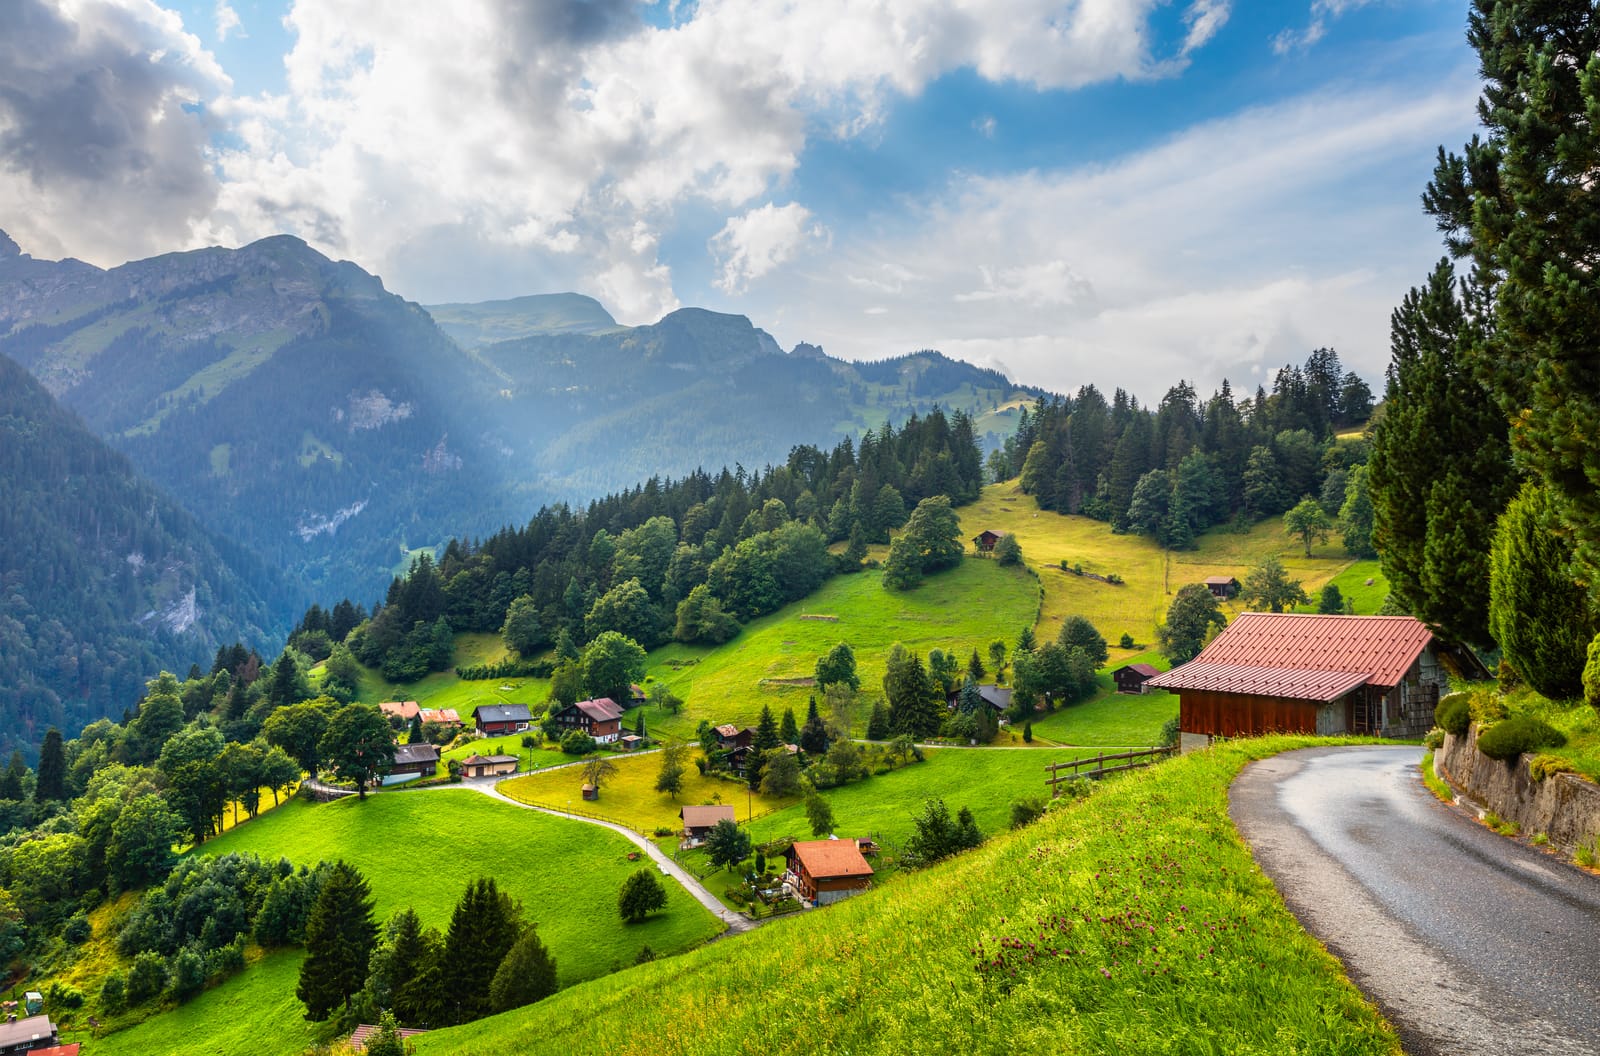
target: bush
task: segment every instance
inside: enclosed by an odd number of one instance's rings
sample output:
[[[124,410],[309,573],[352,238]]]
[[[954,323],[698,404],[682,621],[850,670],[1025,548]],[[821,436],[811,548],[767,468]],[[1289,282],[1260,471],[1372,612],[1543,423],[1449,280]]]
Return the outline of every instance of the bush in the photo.
[[[178,953],[174,959],[171,980],[171,992],[180,1002],[185,1001],[199,992],[204,986],[207,976],[207,970],[204,957],[191,947],[187,947]]]
[[[1472,720],[1470,704],[1470,695],[1465,693],[1454,693],[1446,696],[1440,700],[1435,709],[1435,722],[1438,727],[1455,736],[1464,736]]]
[[[126,985],[126,1000],[129,1005],[137,1005],[160,994],[166,987],[168,978],[165,958],[153,951],[147,950],[135,956]]]
[[[1562,733],[1541,720],[1528,716],[1516,716],[1497,723],[1481,734],[1478,739],[1478,750],[1492,758],[1505,761],[1513,760],[1522,754],[1539,747],[1558,747],[1566,743],[1566,738]]]
[[[106,1011],[113,1012],[120,1011],[126,999],[126,982],[122,972],[114,971],[107,975],[102,983],[99,1002],[101,1007]]]
[[[1557,774],[1573,772],[1574,768],[1571,763],[1558,757],[1546,754],[1540,754],[1533,757],[1529,762],[1530,776],[1537,783]]]
[[[1424,735],[1423,742],[1424,747],[1431,750],[1436,750],[1443,745],[1445,733],[1441,728],[1436,726]]]
[[[597,745],[593,738],[579,729],[572,729],[560,739],[560,749],[563,753],[575,755],[586,755],[596,750]]]
[[[62,934],[65,940],[74,945],[80,945],[85,942],[91,937],[92,931],[90,923],[86,915],[81,911],[72,915],[65,924]]]
[[[1010,826],[1013,830],[1021,828],[1033,823],[1044,814],[1047,804],[1045,798],[1041,796],[1035,796],[1013,802],[1010,811]]]
[[[1160,745],[1164,747],[1173,747],[1179,745],[1181,733],[1181,723],[1179,717],[1174,717],[1163,724],[1160,736]]]
[[[1119,646],[1124,649],[1130,649],[1135,648],[1135,642],[1130,633],[1125,633],[1120,637]]]
[[[70,1009],[76,1009],[82,1007],[85,999],[83,993],[75,987],[63,983],[51,982],[45,990],[44,995],[48,1007]]]

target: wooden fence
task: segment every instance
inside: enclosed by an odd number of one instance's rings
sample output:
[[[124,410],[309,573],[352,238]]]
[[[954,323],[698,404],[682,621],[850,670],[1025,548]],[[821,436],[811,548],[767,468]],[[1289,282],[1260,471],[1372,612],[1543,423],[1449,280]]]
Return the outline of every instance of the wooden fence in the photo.
[[[1131,770],[1148,766],[1177,752],[1176,746],[1132,750],[1110,755],[1101,753],[1091,757],[1082,757],[1071,761],[1047,764],[1044,768],[1047,773],[1046,784],[1050,786],[1052,798],[1058,798],[1060,794],[1059,784],[1081,777],[1097,778],[1111,773]]]

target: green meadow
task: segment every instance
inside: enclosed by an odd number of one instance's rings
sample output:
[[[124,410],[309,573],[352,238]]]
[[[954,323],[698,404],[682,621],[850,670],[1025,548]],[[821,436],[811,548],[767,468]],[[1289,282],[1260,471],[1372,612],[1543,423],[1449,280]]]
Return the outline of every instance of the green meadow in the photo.
[[[983,847],[831,907],[783,918],[745,935],[568,989],[534,1007],[416,1038],[417,1056],[470,1056],[490,1052],[583,1054],[800,1053],[1256,1053],[1358,1056],[1401,1053],[1399,1039],[1344,975],[1337,961],[1299,926],[1243,844],[1227,815],[1227,786],[1245,763],[1313,740],[1274,738],[1238,741],[1112,780],[1086,800],[1064,805],[1024,831],[997,834]]]
[[[566,983],[605,973],[613,963],[628,964],[646,943],[656,951],[681,950],[718,932],[714,919],[680,888],[670,884],[668,911],[640,925],[624,928],[616,914],[615,897],[620,884],[638,865],[627,858],[636,848],[621,836],[598,827],[500,803],[469,788],[457,787],[315,804],[299,800],[203,845],[200,853],[248,851],[301,864],[342,859],[356,865],[371,884],[380,920],[410,905],[427,925],[445,928],[457,899],[472,879],[492,875],[504,889],[523,901],[528,919],[538,922]]]

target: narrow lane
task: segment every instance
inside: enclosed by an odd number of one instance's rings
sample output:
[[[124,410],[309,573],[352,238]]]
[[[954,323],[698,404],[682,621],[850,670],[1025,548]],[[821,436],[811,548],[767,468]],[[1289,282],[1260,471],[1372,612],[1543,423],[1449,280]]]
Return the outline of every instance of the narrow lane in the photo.
[[[1250,765],[1230,791],[1230,813],[1257,859],[1302,924],[1344,962],[1354,982],[1391,1018],[1412,1056],[1518,1056],[1600,1054],[1600,881],[1568,864],[1495,834],[1433,797],[1419,780],[1420,749],[1411,746],[1302,749]]]

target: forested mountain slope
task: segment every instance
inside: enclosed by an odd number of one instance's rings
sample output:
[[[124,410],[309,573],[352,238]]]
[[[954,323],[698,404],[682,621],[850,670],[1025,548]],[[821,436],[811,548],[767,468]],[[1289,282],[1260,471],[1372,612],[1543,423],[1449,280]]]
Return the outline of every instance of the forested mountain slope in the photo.
[[[209,660],[219,645],[241,639],[263,650],[276,646],[286,629],[273,617],[299,598],[258,561],[211,539],[189,514],[138,475],[126,458],[108,448],[14,361],[0,357],[0,535],[0,710],[0,751],[36,745],[49,724],[72,733],[94,718],[120,713],[138,699],[146,679],[162,666],[178,669]]]

